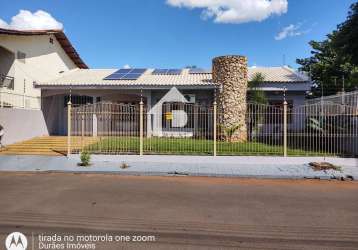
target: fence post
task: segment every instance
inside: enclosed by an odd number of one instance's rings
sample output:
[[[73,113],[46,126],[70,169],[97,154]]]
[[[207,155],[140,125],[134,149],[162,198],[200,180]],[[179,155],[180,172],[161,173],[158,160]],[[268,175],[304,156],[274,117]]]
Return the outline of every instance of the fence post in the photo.
[[[143,121],[143,106],[144,104],[142,100],[140,102],[140,149],[139,151],[140,155],[143,155],[143,128],[144,130]]]
[[[284,120],[283,118],[283,124],[284,122],[283,127],[284,132],[283,134],[284,140],[283,144],[284,148],[284,157],[287,157],[287,101],[285,100],[283,104],[284,107],[283,112],[284,113],[283,116]]]
[[[85,123],[84,125],[85,116],[86,115],[82,114],[81,119],[81,149],[83,149],[84,143],[83,144],[84,137]]]
[[[72,104],[70,99],[67,104],[67,135],[67,156],[68,158],[71,153],[71,108]]]
[[[217,103],[218,102],[214,101],[213,106],[213,136],[213,155],[216,156],[217,154]]]
[[[3,99],[2,90],[0,90],[0,108],[4,107],[3,106]]]

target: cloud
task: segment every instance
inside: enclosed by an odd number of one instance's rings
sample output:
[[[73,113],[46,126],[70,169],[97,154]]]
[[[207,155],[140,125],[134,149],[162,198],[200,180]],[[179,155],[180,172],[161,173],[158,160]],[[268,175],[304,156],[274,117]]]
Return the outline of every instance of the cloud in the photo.
[[[126,64],[122,67],[125,69],[130,69],[132,67],[128,64]]]
[[[203,20],[212,19],[217,23],[232,23],[236,24],[249,22],[254,21],[262,21],[266,19],[272,15],[279,15],[283,14],[287,12],[288,4],[287,0],[167,0],[167,4],[174,7],[194,9],[194,8],[203,9],[201,16]]]
[[[44,11],[40,10],[33,13],[27,10],[20,10],[18,14],[12,17],[10,23],[5,22],[4,20],[0,19],[0,28],[19,30],[43,30],[50,29],[63,30],[63,24],[59,22],[48,13]]]
[[[276,41],[277,40],[282,40],[288,37],[290,37],[299,36],[307,33],[311,30],[306,30],[304,31],[300,30],[302,24],[300,23],[299,23],[295,25],[293,24],[291,24],[285,27],[274,37]]]

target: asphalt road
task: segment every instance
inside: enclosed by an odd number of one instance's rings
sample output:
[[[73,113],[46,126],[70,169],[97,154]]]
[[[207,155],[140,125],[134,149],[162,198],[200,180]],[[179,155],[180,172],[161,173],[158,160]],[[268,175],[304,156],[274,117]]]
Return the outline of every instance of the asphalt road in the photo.
[[[43,249],[61,249],[62,243],[65,249],[75,249],[75,243],[79,243],[76,247],[94,247],[100,249],[265,249],[358,249],[358,182],[353,182],[298,180],[264,180],[196,177],[152,177],[74,174],[42,174],[0,173],[0,250],[4,245],[5,237],[11,232],[17,231],[26,234],[28,242],[28,250],[34,250],[46,245]],[[46,236],[57,236],[57,242],[43,237],[39,241],[39,235]],[[72,248],[66,248],[70,242]],[[75,240],[71,241],[72,235]]]

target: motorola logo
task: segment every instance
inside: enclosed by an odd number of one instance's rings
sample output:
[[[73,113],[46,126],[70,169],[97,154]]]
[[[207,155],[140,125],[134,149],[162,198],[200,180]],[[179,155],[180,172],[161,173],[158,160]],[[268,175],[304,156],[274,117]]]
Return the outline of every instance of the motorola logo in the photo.
[[[19,232],[14,232],[10,234],[9,234],[6,239],[5,244],[7,250],[26,250],[28,244],[27,239],[25,235]]]

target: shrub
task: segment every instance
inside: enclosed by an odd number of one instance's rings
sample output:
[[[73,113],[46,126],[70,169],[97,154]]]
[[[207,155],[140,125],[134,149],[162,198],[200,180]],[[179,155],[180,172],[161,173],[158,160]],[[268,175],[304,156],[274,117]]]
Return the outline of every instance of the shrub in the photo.
[[[90,159],[91,157],[89,152],[87,151],[82,151],[80,157],[81,162],[80,165],[83,166],[89,166],[90,164]]]

